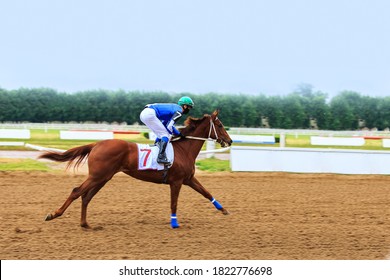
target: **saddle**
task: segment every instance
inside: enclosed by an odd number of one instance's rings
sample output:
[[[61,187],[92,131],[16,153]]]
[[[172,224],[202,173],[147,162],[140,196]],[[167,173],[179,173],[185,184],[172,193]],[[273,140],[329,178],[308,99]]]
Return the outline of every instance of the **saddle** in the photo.
[[[173,148],[172,143],[169,142],[166,149],[166,155],[170,164],[166,165],[161,164],[157,163],[157,159],[159,151],[159,147],[155,145],[141,144],[137,144],[138,150],[138,170],[166,170],[166,169],[171,167],[173,163],[174,159],[174,152]]]

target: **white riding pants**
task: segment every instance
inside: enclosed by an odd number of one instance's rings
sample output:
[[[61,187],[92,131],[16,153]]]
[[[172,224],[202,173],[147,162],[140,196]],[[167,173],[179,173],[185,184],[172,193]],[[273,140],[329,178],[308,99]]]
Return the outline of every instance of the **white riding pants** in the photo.
[[[166,137],[167,137],[169,140],[171,136],[165,127],[162,123],[157,117],[155,110],[151,108],[145,108],[140,114],[140,119],[148,128],[152,130],[155,135],[159,138]]]

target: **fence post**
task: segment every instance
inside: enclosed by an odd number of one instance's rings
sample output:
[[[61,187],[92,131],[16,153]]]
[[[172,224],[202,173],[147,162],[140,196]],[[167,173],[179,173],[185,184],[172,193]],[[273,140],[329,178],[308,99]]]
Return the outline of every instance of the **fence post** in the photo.
[[[215,142],[213,141],[207,141],[206,144],[206,149],[207,151],[212,150],[216,149],[215,148]],[[214,153],[206,153],[206,158],[209,158],[214,157]]]
[[[280,136],[279,142],[280,140],[280,146],[281,148],[285,147],[285,133],[281,133]]]

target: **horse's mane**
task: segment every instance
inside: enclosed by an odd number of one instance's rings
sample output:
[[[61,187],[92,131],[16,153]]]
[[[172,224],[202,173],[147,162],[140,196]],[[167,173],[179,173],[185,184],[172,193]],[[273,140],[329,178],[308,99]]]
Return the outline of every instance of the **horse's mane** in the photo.
[[[200,118],[188,117],[185,121],[184,123],[185,127],[181,128],[180,131],[183,135],[187,135],[193,131],[195,130],[195,128],[206,118],[211,116],[206,114],[204,116]]]

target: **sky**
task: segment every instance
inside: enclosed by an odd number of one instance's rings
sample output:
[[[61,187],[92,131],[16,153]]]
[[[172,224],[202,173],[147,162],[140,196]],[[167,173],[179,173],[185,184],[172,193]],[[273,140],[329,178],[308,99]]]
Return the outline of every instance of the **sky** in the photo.
[[[311,85],[314,91],[322,91],[333,97],[346,89],[365,95],[382,97],[390,95],[390,1],[386,0],[241,0],[54,0],[0,0],[0,88],[9,90],[23,87],[32,88],[45,87],[68,93],[97,89],[135,91],[161,91],[175,93],[206,93],[210,92],[277,95],[285,95],[297,90],[303,85]]]

